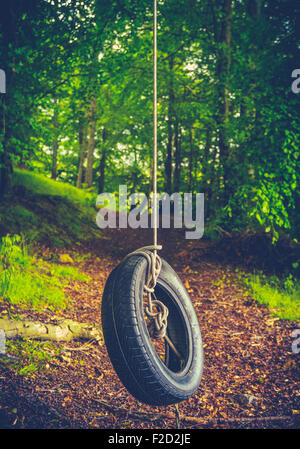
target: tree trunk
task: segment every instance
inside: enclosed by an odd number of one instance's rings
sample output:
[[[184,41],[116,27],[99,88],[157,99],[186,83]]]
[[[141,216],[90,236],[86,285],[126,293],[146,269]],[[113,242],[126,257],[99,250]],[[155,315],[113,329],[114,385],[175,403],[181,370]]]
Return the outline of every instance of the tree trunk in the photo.
[[[83,170],[84,162],[86,158],[87,144],[87,130],[86,126],[82,125],[79,130],[79,161],[78,165],[77,184],[77,188],[82,188]]]
[[[58,139],[58,102],[56,98],[54,98],[54,108],[53,123],[54,135],[53,144],[52,163],[51,178],[55,180],[56,180],[57,176],[57,166],[58,146],[59,146]]]
[[[201,191],[205,190],[204,191],[206,196],[206,200],[205,204],[206,210],[205,212],[207,217],[209,216],[211,211],[210,209],[214,206],[212,202],[213,193],[212,191],[214,187],[215,183],[215,179],[214,178],[215,174],[214,169],[215,160],[209,164],[210,156],[211,156],[210,152],[212,139],[212,133],[211,129],[207,126],[206,133],[206,141],[204,151],[202,167],[203,177],[203,181]]]
[[[188,176],[188,190],[189,192],[193,192],[193,179],[194,159],[194,142],[193,129],[191,126],[189,129],[189,144],[190,148],[189,155]]]
[[[12,162],[10,156],[6,150],[1,150],[0,148],[0,199],[6,194],[10,192],[12,184],[12,179],[13,169]]]
[[[232,0],[224,0],[222,9],[223,19],[219,44],[219,50],[217,66],[217,76],[219,88],[218,97],[218,116],[219,138],[220,159],[223,167],[224,197],[224,204],[227,204],[231,194],[230,183],[231,179],[230,172],[230,146],[228,138],[228,129],[227,131],[229,116],[229,103],[228,80],[230,69],[231,30],[232,26]]]
[[[174,107],[174,103],[175,95],[174,97],[173,78],[173,64],[174,66],[173,55],[169,59],[170,80],[169,87],[169,95],[168,118],[168,136],[167,151],[167,155],[165,163],[166,178],[165,185],[165,191],[170,194],[172,190],[172,181],[173,175],[172,171],[173,149],[173,127]]]
[[[9,59],[10,46],[14,46],[15,39],[15,35],[17,28],[17,24],[16,15],[14,9],[14,3],[7,2],[1,5],[1,23],[2,27],[1,32],[2,36],[1,40],[2,44],[1,53],[2,61],[4,61],[4,66],[0,67],[5,70],[6,84],[6,94],[1,94],[2,98],[2,104],[1,119],[2,121],[0,135],[1,139],[0,144],[0,198],[10,192],[12,184],[13,165],[10,154],[12,149],[9,146],[9,142],[13,132],[12,126],[10,124],[9,108],[10,104],[11,94],[10,87],[13,76],[13,72],[9,64],[10,57]]]
[[[106,129],[104,127],[102,137],[102,154],[99,169],[98,194],[99,193],[100,194],[104,192],[105,169],[106,159],[106,142],[108,137],[108,133]]]
[[[0,142],[0,199],[6,194],[7,194],[11,191],[13,174],[13,166],[12,161],[10,156],[10,152],[8,147],[9,143],[9,131],[6,125],[6,107],[4,97],[3,99],[2,105],[3,109],[2,115],[3,121],[2,135]]]
[[[87,151],[87,164],[85,176],[85,183],[87,188],[88,188],[92,187],[93,179],[93,166],[94,158],[95,142],[96,120],[96,99],[94,96],[91,101],[90,116],[89,135]]]
[[[217,157],[218,153],[216,146],[213,152],[211,155],[212,163],[210,164],[211,166],[209,178],[209,184],[207,183],[208,190],[206,199],[205,204],[205,216],[215,218],[217,210],[219,210],[220,206],[220,194],[219,171],[219,162]]]
[[[12,163],[7,146],[7,141],[6,114],[6,104],[5,97],[3,97],[2,102],[2,131],[0,135],[1,136],[0,145],[0,199],[11,190],[12,180],[13,168]]]
[[[175,149],[175,160],[174,181],[174,192],[179,192],[180,188],[181,163],[181,140],[180,127],[178,123],[178,120],[176,118],[174,127],[175,129],[174,143]]]
[[[247,5],[247,10],[249,14],[252,18],[257,20],[260,19],[261,15],[262,5],[262,0],[248,0]]]

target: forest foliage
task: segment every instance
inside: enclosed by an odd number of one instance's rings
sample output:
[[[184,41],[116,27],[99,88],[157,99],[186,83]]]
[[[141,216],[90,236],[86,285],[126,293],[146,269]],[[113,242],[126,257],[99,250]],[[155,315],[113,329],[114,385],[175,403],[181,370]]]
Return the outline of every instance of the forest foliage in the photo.
[[[264,231],[275,240],[284,235],[296,240],[300,230],[299,211],[299,97],[291,88],[299,47],[296,25],[297,6],[294,0],[203,0],[158,0],[158,35],[158,187],[160,192],[205,192],[205,219],[230,231]],[[86,1],[50,0],[13,0],[1,6],[0,29],[0,66],[6,73],[6,94],[1,94],[0,163],[0,192],[4,197],[13,187],[13,170],[18,167],[35,171],[85,190],[89,193],[116,192],[120,184],[126,184],[130,193],[139,191],[148,194],[152,189],[152,0],[90,0]]]

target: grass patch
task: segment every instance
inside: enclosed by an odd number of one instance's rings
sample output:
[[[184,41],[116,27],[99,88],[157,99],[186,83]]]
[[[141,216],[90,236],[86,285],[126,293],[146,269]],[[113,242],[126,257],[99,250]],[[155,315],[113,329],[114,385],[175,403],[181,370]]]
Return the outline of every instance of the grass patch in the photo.
[[[8,355],[13,357],[14,359],[3,360],[2,364],[7,366],[8,369],[11,370],[17,374],[23,376],[31,376],[35,373],[40,372],[46,368],[48,363],[53,356],[60,356],[60,349],[51,342],[43,342],[28,340],[7,340],[6,345],[6,351]]]
[[[30,255],[26,246],[22,238],[17,235],[3,237],[0,246],[0,298],[5,301],[11,304],[22,304],[33,307],[35,309],[47,308],[51,310],[56,310],[63,309],[67,306],[68,300],[64,292],[62,287],[68,284],[69,281],[74,280],[84,281],[88,282],[90,278],[73,266],[66,266],[47,262]]]
[[[66,265],[61,265],[53,263],[50,264],[46,262],[42,261],[43,267],[46,271],[48,275],[52,277],[61,278],[66,278],[72,280],[76,280],[84,282],[90,282],[91,278],[84,273],[80,271],[75,267]]]
[[[292,320],[296,321],[300,319],[300,283],[298,280],[294,280],[291,275],[283,281],[274,276],[268,277],[260,273],[259,274],[243,277],[243,282],[251,292],[252,296],[261,304],[265,305],[270,309],[272,313],[283,319]]]
[[[66,183],[55,181],[45,176],[29,171],[16,169],[14,173],[14,187],[12,195],[0,202],[0,236],[11,234],[23,234],[27,241],[38,241],[49,246],[62,247],[73,247],[91,239],[102,238],[101,232],[96,223],[96,213],[95,206],[96,194],[89,191],[83,190]]]
[[[35,194],[42,195],[57,196],[68,199],[69,201],[74,203],[83,207],[94,205],[96,201],[96,195],[92,192],[77,188],[67,183],[56,181],[43,175],[26,170],[14,169],[14,185],[23,185],[27,190],[31,191]]]

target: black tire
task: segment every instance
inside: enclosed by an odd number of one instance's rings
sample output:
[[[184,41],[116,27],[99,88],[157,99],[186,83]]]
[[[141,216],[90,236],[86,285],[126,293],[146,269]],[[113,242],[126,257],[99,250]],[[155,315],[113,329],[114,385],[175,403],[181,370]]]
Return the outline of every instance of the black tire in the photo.
[[[201,334],[199,324],[192,303],[186,290],[176,273],[166,261],[162,259],[162,266],[155,290],[156,295],[169,309],[167,333],[178,351],[182,354],[184,360],[183,365],[168,344],[165,345],[165,358],[164,363],[157,353],[151,340],[143,312],[143,289],[147,265],[145,257],[138,255],[131,255],[112,271],[105,286],[102,302],[102,324],[104,337],[109,356],[116,372],[128,391],[140,401],[152,405],[166,405],[179,402],[187,399],[193,395],[199,386],[201,380],[203,367],[203,351]]]

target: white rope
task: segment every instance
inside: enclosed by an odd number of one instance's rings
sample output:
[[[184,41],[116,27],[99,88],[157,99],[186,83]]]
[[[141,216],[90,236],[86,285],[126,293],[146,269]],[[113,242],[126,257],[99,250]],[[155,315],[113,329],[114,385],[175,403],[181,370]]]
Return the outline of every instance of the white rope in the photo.
[[[166,333],[167,327],[167,319],[169,312],[167,307],[160,301],[156,298],[154,290],[159,276],[162,264],[161,259],[156,252],[163,247],[157,244],[157,229],[158,225],[157,208],[157,0],[153,0],[153,212],[153,245],[143,247],[127,255],[126,258],[133,255],[141,255],[147,258],[147,272],[144,287],[144,291],[147,295],[148,299],[148,304],[145,308],[145,312],[150,320],[148,327],[151,337],[157,339],[167,337]]]
[[[157,0],[153,0],[154,5],[153,8],[153,209],[153,242],[155,248],[157,245]],[[157,255],[156,249],[154,249],[154,254]]]

